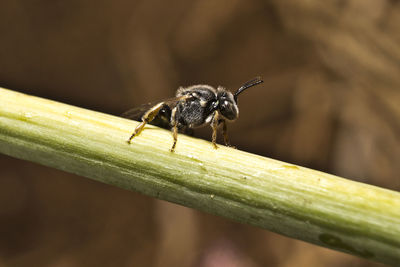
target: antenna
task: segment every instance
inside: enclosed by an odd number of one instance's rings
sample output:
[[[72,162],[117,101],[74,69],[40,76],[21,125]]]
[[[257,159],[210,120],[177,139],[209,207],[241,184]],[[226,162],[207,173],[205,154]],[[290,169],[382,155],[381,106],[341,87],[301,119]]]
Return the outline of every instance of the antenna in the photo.
[[[234,95],[234,99],[237,104],[237,99],[238,95],[246,89],[254,86],[259,84],[263,82],[263,81],[260,76],[259,76],[255,78],[249,81],[248,81],[241,86]]]

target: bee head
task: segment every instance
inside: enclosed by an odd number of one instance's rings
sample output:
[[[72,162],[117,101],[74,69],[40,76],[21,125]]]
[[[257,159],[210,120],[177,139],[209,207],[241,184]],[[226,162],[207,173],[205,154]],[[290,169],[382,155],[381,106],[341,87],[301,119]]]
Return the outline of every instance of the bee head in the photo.
[[[238,95],[246,89],[261,83],[264,81],[259,77],[256,78],[245,83],[239,88],[235,94],[233,94],[230,92],[221,87],[219,87],[217,91],[218,103],[219,101],[218,109],[223,116],[227,119],[230,120],[234,120],[238,117],[239,113],[237,102]]]
[[[229,120],[235,120],[238,116],[239,111],[233,94],[225,89],[221,87],[218,87],[217,91],[218,105],[218,109],[222,116]]]

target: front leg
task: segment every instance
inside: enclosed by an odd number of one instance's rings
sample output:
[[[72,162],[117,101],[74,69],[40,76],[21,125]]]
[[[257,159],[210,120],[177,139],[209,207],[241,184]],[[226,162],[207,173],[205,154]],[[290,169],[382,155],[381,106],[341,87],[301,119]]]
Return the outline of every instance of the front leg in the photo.
[[[218,147],[216,143],[217,137],[218,123],[218,119],[219,115],[218,111],[215,111],[212,119],[210,124],[212,128],[212,143],[215,149],[219,148]]]
[[[142,117],[142,121],[135,129],[133,133],[127,141],[130,145],[132,139],[136,136],[140,134],[143,130],[146,124],[152,121],[159,112],[164,105],[164,102],[162,102],[154,106],[145,113]]]
[[[230,147],[231,146],[230,143],[229,138],[227,132],[227,124],[225,120],[222,120],[221,122],[223,125],[223,136],[225,145]]]

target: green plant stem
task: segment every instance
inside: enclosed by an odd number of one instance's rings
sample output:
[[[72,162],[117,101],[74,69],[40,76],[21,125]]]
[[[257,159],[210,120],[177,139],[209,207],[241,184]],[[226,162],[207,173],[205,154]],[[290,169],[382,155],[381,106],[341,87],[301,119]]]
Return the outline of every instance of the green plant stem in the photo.
[[[126,141],[137,124],[136,122],[0,88],[0,152],[14,157],[31,161],[80,175],[123,188],[190,207],[276,232],[287,236],[373,260],[395,265],[400,263],[400,193],[352,181],[335,176],[222,146],[216,149],[207,141],[179,135],[175,153],[169,152],[172,142],[171,132],[150,125],[128,145]]]

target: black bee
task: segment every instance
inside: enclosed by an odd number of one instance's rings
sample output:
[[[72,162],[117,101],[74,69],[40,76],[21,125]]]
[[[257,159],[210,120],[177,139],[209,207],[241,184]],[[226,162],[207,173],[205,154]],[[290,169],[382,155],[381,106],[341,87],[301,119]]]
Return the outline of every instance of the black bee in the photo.
[[[216,149],[217,129],[220,124],[222,125],[224,141],[227,146],[230,146],[227,131],[226,121],[233,121],[238,118],[239,112],[237,103],[239,94],[248,88],[264,82],[258,77],[243,84],[234,94],[220,86],[216,89],[208,85],[194,85],[186,88],[180,87],[176,93],[176,97],[162,101],[154,105],[150,103],[130,110],[121,115],[124,117],[136,120],[141,119],[141,123],[137,126],[127,142],[130,144],[132,139],[141,133],[147,122],[164,128],[172,129],[174,141],[170,151],[174,152],[177,141],[178,131],[184,131],[210,124],[212,131],[212,144]]]

